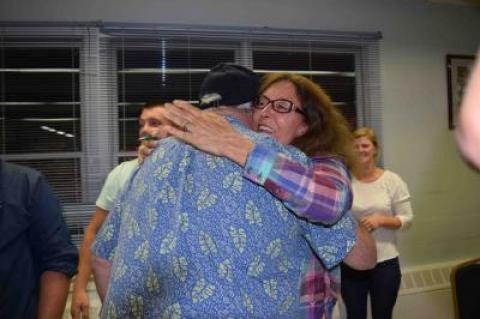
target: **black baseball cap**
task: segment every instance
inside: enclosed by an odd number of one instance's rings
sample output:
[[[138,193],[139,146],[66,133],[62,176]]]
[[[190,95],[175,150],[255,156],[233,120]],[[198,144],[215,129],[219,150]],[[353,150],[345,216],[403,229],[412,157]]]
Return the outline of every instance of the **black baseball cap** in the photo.
[[[236,106],[237,105],[253,101],[258,93],[260,82],[259,77],[250,69],[240,65],[232,63],[219,63],[208,72],[200,87],[199,94],[200,102],[207,94],[216,94],[220,95],[220,99],[215,102],[218,105]],[[205,108],[209,106],[200,104],[200,108]]]

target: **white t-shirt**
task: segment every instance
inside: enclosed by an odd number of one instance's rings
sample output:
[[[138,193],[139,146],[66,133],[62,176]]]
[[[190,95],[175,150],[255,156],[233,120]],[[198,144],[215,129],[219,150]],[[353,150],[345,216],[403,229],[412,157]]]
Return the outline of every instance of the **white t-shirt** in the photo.
[[[103,209],[108,211],[112,210],[117,199],[133,174],[139,165],[137,159],[132,160],[123,162],[114,168],[109,174],[102,188],[101,192],[96,201],[96,206]]]
[[[396,174],[386,169],[381,176],[376,180],[372,182],[366,183],[353,178],[352,182],[353,198],[352,212],[355,217],[360,220],[361,218],[371,214],[380,214],[398,217],[401,222],[401,229],[407,228],[410,225],[413,218],[413,214],[410,202],[410,195],[406,183]],[[375,229],[372,234],[376,241],[377,253],[377,262],[380,262],[397,257],[399,254],[397,249],[396,230],[382,227]]]

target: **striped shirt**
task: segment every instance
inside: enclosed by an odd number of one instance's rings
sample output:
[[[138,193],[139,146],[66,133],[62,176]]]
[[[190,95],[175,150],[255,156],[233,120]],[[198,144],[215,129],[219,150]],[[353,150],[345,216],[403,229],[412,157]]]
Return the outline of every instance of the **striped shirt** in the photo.
[[[340,287],[340,273],[338,264],[351,249],[355,240],[355,230],[350,221],[353,219],[349,211],[352,203],[352,193],[349,173],[344,164],[338,157],[330,156],[320,156],[312,157],[312,166],[304,166],[296,161],[290,160],[287,156],[274,151],[258,143],[249,154],[243,176],[256,183],[263,186],[278,198],[292,211],[298,216],[322,224],[326,231],[332,233],[329,237],[333,249],[337,254],[334,260],[326,260],[320,256],[321,261],[312,253],[305,275],[301,284],[300,298],[304,306],[305,318],[331,318],[333,310],[339,295]]]

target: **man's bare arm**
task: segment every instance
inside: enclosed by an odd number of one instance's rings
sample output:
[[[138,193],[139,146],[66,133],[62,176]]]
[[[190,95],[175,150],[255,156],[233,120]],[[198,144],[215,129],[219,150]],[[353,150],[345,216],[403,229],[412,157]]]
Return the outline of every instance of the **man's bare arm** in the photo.
[[[40,278],[40,283],[38,307],[38,319],[62,319],[70,283],[70,278],[63,273],[51,271],[45,271]]]
[[[96,210],[90,222],[85,231],[84,239],[80,248],[80,255],[78,273],[75,279],[74,287],[71,306],[71,314],[73,319],[82,318],[88,318],[89,308],[89,300],[87,291],[86,291],[91,272],[91,253],[90,248],[97,234],[108,214],[108,211],[96,206]]]

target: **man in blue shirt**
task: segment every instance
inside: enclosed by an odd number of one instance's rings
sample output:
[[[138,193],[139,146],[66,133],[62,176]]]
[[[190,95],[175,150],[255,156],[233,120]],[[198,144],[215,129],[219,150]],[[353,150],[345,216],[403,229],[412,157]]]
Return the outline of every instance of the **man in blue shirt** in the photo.
[[[43,176],[33,169],[0,161],[0,318],[44,318],[53,319],[62,318],[71,277],[75,274],[78,261],[78,253],[76,247],[71,243],[67,228],[64,222],[60,205]]]
[[[240,168],[229,160],[205,154],[173,139],[165,139],[136,174],[122,200],[103,228],[94,247],[94,254],[113,260],[111,281],[102,313],[102,317],[194,317],[198,318],[227,317],[295,317],[301,313],[298,305],[299,285],[311,248],[320,256],[332,246],[323,246],[326,234],[321,228],[298,219],[269,193],[241,176]],[[237,120],[230,118],[236,129],[251,138],[307,164],[308,159],[294,148],[279,145],[268,136],[255,133],[247,129]],[[344,228],[352,230],[336,248],[328,253],[333,258],[323,262],[337,264],[354,244],[354,224]],[[235,105],[250,101],[257,92],[253,88],[251,97],[239,100],[221,101],[227,105]]]

